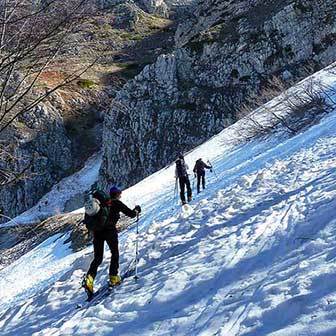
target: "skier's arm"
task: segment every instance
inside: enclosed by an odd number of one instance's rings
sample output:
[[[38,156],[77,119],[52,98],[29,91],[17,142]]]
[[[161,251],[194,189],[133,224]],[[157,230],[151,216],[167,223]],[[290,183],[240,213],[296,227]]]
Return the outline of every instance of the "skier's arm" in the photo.
[[[204,163],[204,167],[207,169],[212,169],[212,166],[210,166]]]
[[[138,211],[135,209],[132,210],[125,205],[125,204],[120,201],[119,202],[119,211],[121,212],[127,216],[131,218],[135,218],[137,215],[139,211]]]

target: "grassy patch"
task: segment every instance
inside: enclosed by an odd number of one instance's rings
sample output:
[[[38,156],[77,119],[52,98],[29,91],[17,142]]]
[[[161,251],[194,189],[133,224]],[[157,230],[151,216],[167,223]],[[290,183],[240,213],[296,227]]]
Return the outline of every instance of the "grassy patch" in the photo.
[[[93,81],[89,79],[79,79],[77,82],[78,86],[79,86],[83,89],[91,89],[95,88],[97,84]]]

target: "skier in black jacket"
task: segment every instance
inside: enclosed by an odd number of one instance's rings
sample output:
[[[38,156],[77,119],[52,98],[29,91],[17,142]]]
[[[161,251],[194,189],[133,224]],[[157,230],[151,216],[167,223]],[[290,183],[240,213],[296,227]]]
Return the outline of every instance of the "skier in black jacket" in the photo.
[[[201,158],[196,161],[193,171],[195,175],[196,178],[197,176],[197,192],[200,193],[200,185],[202,181],[202,186],[204,190],[205,188],[205,169],[210,169],[211,172],[212,170],[212,166],[210,166],[204,163],[202,159]]]
[[[121,280],[120,276],[118,275],[119,263],[118,235],[116,225],[120,217],[120,212],[131,218],[135,218],[141,211],[139,204],[132,210],[120,201],[122,191],[115,186],[110,189],[109,213],[106,226],[103,230],[97,231],[93,231],[94,258],[91,264],[83,283],[84,288],[91,294],[93,293],[93,287],[94,279],[96,276],[98,267],[102,263],[104,250],[104,243],[106,240],[111,252],[111,259],[109,271],[109,275],[110,285],[113,286],[120,284]]]
[[[184,158],[182,154],[181,153],[176,161],[175,160],[176,165],[175,174],[175,178],[179,180],[180,192],[180,196],[182,204],[186,204],[185,195],[185,186],[187,189],[187,198],[189,203],[192,199],[192,192],[188,175],[188,170],[189,168],[187,164],[185,163]]]

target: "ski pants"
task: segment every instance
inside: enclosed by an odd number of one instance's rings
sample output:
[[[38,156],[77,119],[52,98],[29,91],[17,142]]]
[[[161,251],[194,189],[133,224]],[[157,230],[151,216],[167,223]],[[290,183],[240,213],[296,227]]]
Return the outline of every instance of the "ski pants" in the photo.
[[[88,274],[92,275],[95,279],[99,265],[103,262],[104,246],[104,242],[106,241],[108,245],[111,252],[111,259],[109,271],[109,275],[118,275],[119,261],[118,236],[117,232],[112,230],[106,230],[104,231],[97,231],[93,233],[94,258],[91,264],[89,269]]]
[[[204,172],[197,173],[197,191],[199,194],[200,190],[200,186],[202,182],[202,186],[204,190],[205,188],[205,172],[203,171]]]
[[[185,186],[187,189],[187,196],[189,200],[192,196],[192,192],[189,179],[188,176],[181,176],[183,177],[179,177],[180,195],[180,196],[182,203],[185,203]]]

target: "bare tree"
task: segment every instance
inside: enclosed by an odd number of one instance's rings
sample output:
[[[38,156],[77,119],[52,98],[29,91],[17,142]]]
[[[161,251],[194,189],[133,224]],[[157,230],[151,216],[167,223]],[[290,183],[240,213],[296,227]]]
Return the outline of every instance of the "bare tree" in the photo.
[[[98,57],[94,56],[83,65],[74,66],[71,71],[64,72],[61,76],[47,85],[42,85],[43,80],[52,69],[59,70],[61,61],[67,58],[66,56],[74,45],[71,39],[72,34],[84,18],[90,6],[87,0],[0,0],[0,135],[7,129],[22,115],[34,109],[60,88],[65,86],[77,79],[97,62]],[[33,159],[20,171],[8,171],[0,163],[0,185],[4,185],[25,177],[26,173],[31,165]],[[0,155],[2,160],[18,160],[9,149],[0,143]]]
[[[23,178],[25,174],[25,173],[29,168],[29,164],[24,170],[18,171],[4,167],[3,166],[0,170],[0,185],[10,184],[14,181],[20,180],[22,176]],[[13,161],[17,160],[16,159],[15,155],[8,151],[6,149],[3,145],[1,148],[0,146],[0,155],[2,160],[6,162]]]
[[[279,81],[274,82],[273,88],[269,87],[263,90],[262,96],[248,99],[251,103],[244,104],[239,111],[240,117],[244,119],[239,135],[244,142],[273,132],[281,126],[283,130],[285,130],[291,134],[295,134],[302,129],[315,123],[328,113],[334,109],[336,105],[334,89],[325,85],[313,77],[308,80],[299,86],[286,91]],[[263,104],[262,103],[272,97],[278,92],[279,100]],[[260,104],[257,110],[254,110],[256,104]]]

